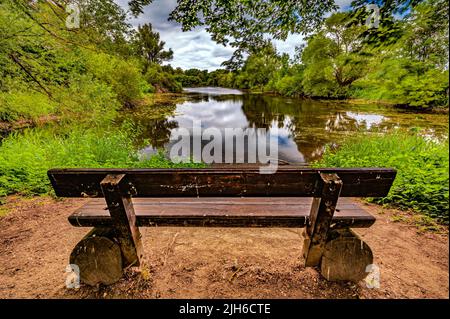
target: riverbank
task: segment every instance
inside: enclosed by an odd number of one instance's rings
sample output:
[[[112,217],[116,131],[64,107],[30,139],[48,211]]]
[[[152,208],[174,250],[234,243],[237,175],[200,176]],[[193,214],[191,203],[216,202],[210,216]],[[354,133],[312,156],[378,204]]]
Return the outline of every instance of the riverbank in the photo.
[[[6,135],[15,131],[46,124],[46,123],[57,122],[59,119],[59,117],[55,115],[51,115],[53,116],[42,116],[36,119],[37,120],[26,119],[22,119],[11,122],[4,121],[0,121],[0,138],[2,135]]]
[[[124,278],[114,285],[97,289],[83,286],[78,291],[65,288],[65,269],[71,249],[86,233],[88,229],[72,227],[66,219],[73,211],[85,203],[86,199],[72,199],[56,200],[47,196],[28,199],[16,196],[8,196],[2,210],[7,213],[0,219],[0,298],[187,298],[299,298],[348,298],[352,299],[393,298],[448,298],[449,290],[448,282],[449,250],[448,229],[440,226],[433,231],[421,229],[402,211],[384,208],[357,200],[357,204],[362,206],[378,219],[371,228],[356,230],[374,251],[375,262],[381,271],[380,289],[368,289],[363,282],[356,284],[327,282],[315,269],[303,268],[301,255],[302,243],[301,230],[289,229],[171,228],[163,227],[142,229],[146,266],[141,272],[130,270]]]
[[[426,108],[418,107],[412,107],[408,105],[400,104],[394,102],[390,100],[361,98],[334,98],[312,97],[302,96],[300,95],[286,96],[277,92],[271,91],[265,91],[246,89],[237,89],[250,94],[259,94],[271,96],[276,96],[289,98],[296,99],[300,99],[309,100],[327,103],[345,104],[358,105],[380,105],[417,113],[418,114],[448,114],[449,110],[448,106],[430,107]]]
[[[5,120],[0,119],[0,136],[5,136],[10,133],[28,128],[39,127],[48,124],[56,123],[59,121],[64,120],[68,124],[75,121],[83,122],[85,120],[78,114],[71,119],[63,114],[51,113],[36,114],[32,117],[27,114],[22,114],[18,113],[18,117]],[[151,107],[160,108],[169,105],[173,105],[178,102],[183,101],[186,95],[182,93],[146,93],[140,98],[134,101],[133,107],[129,108],[123,108],[118,110],[116,116],[142,107]],[[111,120],[108,116],[107,122]],[[91,118],[87,118],[87,120],[92,120]],[[154,113],[157,113],[157,108]]]
[[[308,98],[309,97],[286,97],[290,99],[303,100],[307,101],[309,100],[323,103],[356,105],[354,106],[366,105],[383,106],[418,114],[435,114],[444,115],[449,113],[449,109],[446,107],[420,108],[416,109],[396,104],[392,102],[385,100],[357,99],[358,98],[338,99]],[[35,118],[23,117],[8,121],[0,120],[0,136],[8,134],[16,130],[21,130],[25,128],[30,128],[50,123],[59,121],[63,116],[56,114],[44,114],[40,115],[36,115]],[[118,111],[119,115],[124,112],[130,112],[143,106],[150,107],[158,107],[166,105],[172,105],[178,102],[185,100],[187,93],[146,93],[141,98],[134,101],[134,106],[130,109],[125,108]],[[243,89],[238,89],[243,92],[250,94],[284,97],[276,92],[262,92]],[[189,89],[196,87],[190,87]]]
[[[381,105],[393,107],[398,109],[417,113],[418,114],[449,114],[449,108],[445,106],[440,107],[420,108],[416,108],[405,105],[397,104],[391,101],[385,100],[362,99],[358,98],[351,98],[342,100],[342,103],[346,103],[356,105],[364,104],[375,105]]]

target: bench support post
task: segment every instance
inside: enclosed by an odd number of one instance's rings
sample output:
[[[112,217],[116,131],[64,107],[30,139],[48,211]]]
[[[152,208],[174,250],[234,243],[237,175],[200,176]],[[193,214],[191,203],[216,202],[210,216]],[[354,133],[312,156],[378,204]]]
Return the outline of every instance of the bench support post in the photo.
[[[124,185],[125,174],[109,174],[101,181],[100,185],[110,213],[114,229],[119,242],[123,257],[123,267],[134,266],[140,266],[143,255],[143,248],[141,240],[141,235],[137,226],[136,225],[136,218],[131,198],[131,194],[127,191],[123,191],[129,188]]]
[[[320,263],[327,239],[328,233],[334,213],[343,184],[337,174],[319,173],[323,184],[322,189],[321,198],[314,198],[311,208],[308,224],[306,228],[304,245],[303,249],[303,253],[305,260],[305,266],[308,267],[318,266]]]

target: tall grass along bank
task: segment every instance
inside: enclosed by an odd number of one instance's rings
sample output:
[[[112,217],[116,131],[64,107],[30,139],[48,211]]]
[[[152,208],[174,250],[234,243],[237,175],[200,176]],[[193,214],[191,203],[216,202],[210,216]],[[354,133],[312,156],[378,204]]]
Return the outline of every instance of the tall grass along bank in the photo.
[[[410,209],[433,218],[442,223],[448,224],[449,212],[449,144],[448,139],[442,141],[432,140],[411,132],[398,132],[385,134],[369,134],[356,136],[348,139],[336,149],[327,148],[322,159],[314,163],[314,166],[343,167],[391,167],[399,170],[396,179],[387,197],[372,199],[372,201],[382,204],[389,204],[404,209]]]
[[[47,170],[54,167],[87,168],[144,168],[201,167],[203,164],[187,163],[174,164],[161,153],[154,155],[148,159],[140,159],[136,147],[132,142],[132,139],[126,131],[115,130],[111,132],[103,129],[84,129],[80,127],[66,133],[57,133],[52,130],[42,129],[26,130],[22,133],[14,133],[3,140],[0,146],[0,196],[17,193],[28,195],[44,194],[52,191],[46,174]]]

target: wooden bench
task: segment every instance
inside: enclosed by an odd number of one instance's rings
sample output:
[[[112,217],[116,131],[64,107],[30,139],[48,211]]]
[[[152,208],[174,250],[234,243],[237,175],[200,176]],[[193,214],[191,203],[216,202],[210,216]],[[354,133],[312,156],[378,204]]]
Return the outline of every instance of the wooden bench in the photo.
[[[330,280],[347,280],[358,281],[366,276],[366,266],[372,263],[373,257],[370,248],[349,228],[369,227],[375,222],[375,218],[345,197],[381,197],[387,195],[397,172],[392,169],[366,168],[357,169],[317,169],[282,166],[273,174],[260,174],[258,168],[158,169],[52,169],[47,172],[57,197],[85,197],[94,198],[72,214],[68,221],[74,226],[94,228],[74,247],[70,257],[70,263],[79,266],[81,280],[88,284],[110,284],[120,279],[124,268],[141,265],[143,256],[143,249],[139,227],[153,226],[236,227],[289,227],[304,228],[303,254],[305,266],[319,266],[323,275]]]

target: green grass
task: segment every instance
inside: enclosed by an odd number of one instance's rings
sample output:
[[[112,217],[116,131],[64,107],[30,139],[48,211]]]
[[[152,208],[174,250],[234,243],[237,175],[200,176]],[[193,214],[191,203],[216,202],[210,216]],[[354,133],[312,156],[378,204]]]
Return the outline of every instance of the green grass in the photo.
[[[430,217],[441,223],[448,224],[449,210],[449,145],[448,140],[442,141],[431,141],[414,133],[397,131],[393,133],[383,134],[366,134],[353,137],[348,139],[336,149],[327,148],[322,159],[312,164],[317,167],[381,167],[396,168],[399,172],[387,197],[370,200],[382,204],[389,204],[404,209],[411,209]]]
[[[46,194],[51,192],[51,187],[46,173],[49,168],[111,168],[115,167],[124,168],[141,168],[204,167],[202,163],[182,163],[176,164],[165,158],[161,152],[145,160],[140,160],[136,148],[133,144],[130,134],[117,129],[111,131],[93,128],[89,129],[78,127],[64,134],[47,129],[34,129],[26,130],[22,133],[14,133],[3,140],[0,146],[0,196],[17,193],[28,195]]]

